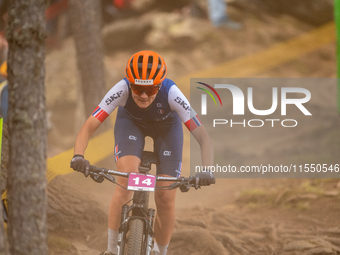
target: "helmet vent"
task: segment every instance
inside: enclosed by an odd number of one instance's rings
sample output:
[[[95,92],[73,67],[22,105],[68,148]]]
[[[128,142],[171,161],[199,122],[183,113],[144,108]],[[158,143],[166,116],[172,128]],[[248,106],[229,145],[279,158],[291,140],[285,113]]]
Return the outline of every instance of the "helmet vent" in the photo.
[[[160,70],[162,61],[161,60],[158,56],[158,62],[156,71],[153,78],[154,80],[156,78]]]
[[[147,79],[151,78],[150,75],[152,69],[153,63],[153,56],[149,56],[148,59],[147,74]]]
[[[140,79],[142,77],[143,63],[143,57],[141,54],[138,58],[138,72]]]
[[[137,78],[135,72],[134,71],[133,64],[134,56],[131,60],[130,65],[130,69],[132,73],[133,78],[136,79]]]

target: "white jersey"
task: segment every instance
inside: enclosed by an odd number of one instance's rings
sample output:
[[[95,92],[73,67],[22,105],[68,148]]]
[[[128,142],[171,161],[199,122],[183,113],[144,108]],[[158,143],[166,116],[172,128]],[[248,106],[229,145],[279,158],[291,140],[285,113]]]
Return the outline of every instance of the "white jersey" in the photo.
[[[150,106],[146,109],[139,108],[132,98],[128,80],[124,78],[111,88],[109,92],[105,95],[103,99],[95,110],[92,115],[102,122],[118,107],[124,107],[129,113],[133,117],[138,120],[149,121],[165,121],[170,115],[172,111],[176,112],[187,127],[191,131],[201,125],[201,123],[195,111],[191,108],[188,100],[172,80],[166,78],[162,83],[162,85],[155,99]]]

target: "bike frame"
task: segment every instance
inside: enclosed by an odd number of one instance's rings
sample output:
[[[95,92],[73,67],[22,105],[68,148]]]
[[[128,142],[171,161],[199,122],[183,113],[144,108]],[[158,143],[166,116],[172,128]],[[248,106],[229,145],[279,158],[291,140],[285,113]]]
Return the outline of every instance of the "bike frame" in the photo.
[[[121,224],[119,230],[117,255],[124,255],[125,245],[127,241],[127,234],[129,231],[131,220],[138,219],[144,223],[143,236],[142,255],[150,255],[154,244],[154,236],[153,227],[155,215],[155,210],[148,207],[149,197],[149,191],[134,191],[132,202],[134,202],[129,206],[126,204],[122,206],[121,219]],[[157,189],[174,189],[179,187],[182,192],[186,192],[192,187],[198,188],[197,184],[198,182],[197,178],[191,176],[190,178],[180,177],[172,177],[156,176],[156,181],[173,181],[174,183],[168,186],[162,186]],[[90,175],[95,176],[100,176],[114,183],[116,183],[113,175],[129,178],[130,173],[128,173],[91,166],[90,169]],[[153,161],[145,163],[142,156],[141,168],[139,166],[139,173],[146,174],[151,170],[151,164],[156,164],[156,161]]]

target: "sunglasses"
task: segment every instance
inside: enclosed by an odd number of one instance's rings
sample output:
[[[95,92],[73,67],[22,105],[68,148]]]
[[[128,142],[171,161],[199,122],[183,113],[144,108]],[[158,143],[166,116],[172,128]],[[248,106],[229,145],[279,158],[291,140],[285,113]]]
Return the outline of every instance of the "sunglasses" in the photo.
[[[158,90],[159,91],[161,84],[155,85],[156,86],[150,85],[137,85],[130,83],[131,90],[136,94],[140,96],[141,95],[145,92],[148,95],[146,96],[151,96],[157,94]]]

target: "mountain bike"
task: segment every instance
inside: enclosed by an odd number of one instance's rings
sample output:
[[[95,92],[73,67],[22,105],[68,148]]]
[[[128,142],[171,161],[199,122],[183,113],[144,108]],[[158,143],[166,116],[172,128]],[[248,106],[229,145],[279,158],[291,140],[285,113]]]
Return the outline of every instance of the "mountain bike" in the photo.
[[[90,166],[90,175],[96,182],[102,182],[104,178],[115,184],[119,185],[115,180],[114,175],[128,178],[128,186],[123,188],[134,191],[133,198],[128,202],[122,206],[121,219],[121,224],[119,230],[118,244],[117,251],[117,255],[150,255],[154,244],[154,236],[153,227],[155,215],[155,210],[148,207],[149,197],[149,192],[155,191],[155,189],[170,190],[178,188],[183,192],[187,192],[192,186],[196,189],[200,188],[199,183],[199,178],[191,176],[189,178],[181,177],[173,177],[155,176],[147,173],[151,170],[151,164],[158,164],[159,160],[156,154],[153,152],[144,151],[142,155],[141,165],[138,169],[140,173],[128,173],[105,169],[94,166]],[[173,181],[172,185],[166,186],[156,187],[156,181]],[[132,205],[128,205],[132,200]]]

